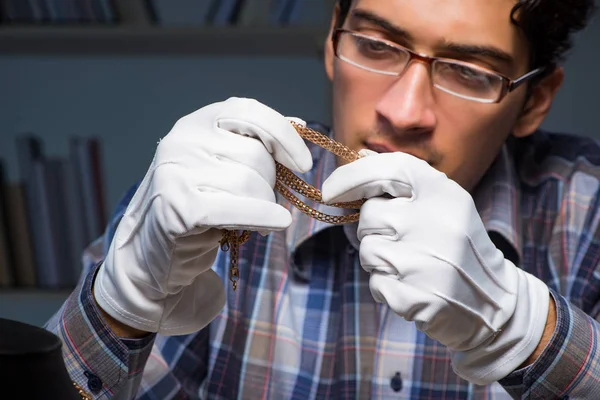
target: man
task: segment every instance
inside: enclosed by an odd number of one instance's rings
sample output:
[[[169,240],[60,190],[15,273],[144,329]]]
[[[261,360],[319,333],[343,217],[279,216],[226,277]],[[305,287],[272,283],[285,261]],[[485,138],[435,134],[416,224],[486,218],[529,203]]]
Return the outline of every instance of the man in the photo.
[[[46,327],[63,338],[65,359],[72,378],[98,398],[168,399],[173,398],[258,399],[353,398],[600,398],[600,326],[597,321],[600,311],[599,144],[589,139],[538,132],[564,76],[558,64],[573,32],[585,26],[592,1],[506,0],[340,0],[336,5],[325,51],[325,68],[333,84],[333,137],[365,156],[346,164],[318,146],[307,146],[285,118],[272,109],[249,99],[234,99],[206,106],[180,120],[160,143],[146,177],[126,195],[104,237],[88,252],[91,268],[68,301]],[[276,160],[321,189],[326,203],[364,199],[359,223],[333,226],[310,219],[274,194]],[[237,291],[228,287],[229,253],[218,250],[223,229],[255,232],[240,249]],[[310,203],[320,210],[331,213],[331,207]]]

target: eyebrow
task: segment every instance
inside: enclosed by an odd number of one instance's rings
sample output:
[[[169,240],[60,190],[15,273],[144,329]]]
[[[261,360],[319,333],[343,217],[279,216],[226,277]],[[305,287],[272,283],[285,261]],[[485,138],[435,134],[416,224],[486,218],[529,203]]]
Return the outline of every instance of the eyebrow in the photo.
[[[515,59],[508,53],[494,46],[482,45],[469,45],[445,41],[443,46],[445,50],[464,57],[480,56],[490,58],[506,64],[512,65]],[[359,9],[354,9],[351,13],[351,17],[356,20],[370,23],[379,27],[394,36],[399,37],[407,41],[412,42],[414,38],[410,33],[400,27],[393,24],[385,19],[365,10]]]
[[[490,58],[506,64],[512,65],[514,61],[513,57],[511,55],[504,51],[492,46],[470,45],[446,42],[444,48],[453,53],[465,56],[480,56]]]
[[[376,25],[394,36],[401,37],[408,41],[412,41],[413,39],[412,35],[405,30],[374,14],[370,12],[360,9],[353,9],[351,13],[352,18],[358,21],[368,22],[372,24]]]

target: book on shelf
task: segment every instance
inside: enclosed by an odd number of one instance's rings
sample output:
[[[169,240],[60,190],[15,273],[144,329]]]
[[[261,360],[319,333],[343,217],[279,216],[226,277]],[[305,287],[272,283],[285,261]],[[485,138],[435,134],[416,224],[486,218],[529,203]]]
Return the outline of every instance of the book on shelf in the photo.
[[[149,0],[148,6],[152,8],[156,24],[163,26],[266,26],[274,26],[285,25],[288,20],[293,9],[303,8],[304,0]]]
[[[213,4],[211,0],[149,0],[147,5],[151,10],[155,24],[161,26],[203,26],[208,19],[208,16],[212,9]]]
[[[8,229],[0,229],[0,287],[9,287],[15,285],[14,268],[12,261],[12,251]],[[0,161],[0,228],[8,226],[8,212],[6,204],[7,176],[4,163]]]
[[[25,202],[24,186],[19,182],[10,182],[4,179],[0,187],[0,211],[4,217],[0,222],[0,236],[5,237],[4,248],[0,250],[0,269],[4,278],[0,287],[35,287],[37,282],[31,240],[29,233],[29,224]]]
[[[111,24],[117,22],[117,14],[112,0],[86,0],[86,1],[74,0],[0,0],[0,15],[2,23],[9,24],[88,24],[92,23],[101,24]]]
[[[198,27],[203,26],[242,26],[246,27],[257,26],[317,26],[324,28],[328,26],[334,0],[88,0],[84,1],[74,0],[0,0],[0,24],[11,25],[121,25],[134,26],[154,25],[163,27],[176,26]]]
[[[19,134],[16,139],[19,179],[14,183],[5,178],[0,180],[0,287],[30,287],[50,289],[73,288],[81,275],[83,251],[94,240],[101,235],[107,222],[102,158],[100,140],[95,137],[70,137],[67,155],[49,156],[45,154],[43,140],[35,134]]]

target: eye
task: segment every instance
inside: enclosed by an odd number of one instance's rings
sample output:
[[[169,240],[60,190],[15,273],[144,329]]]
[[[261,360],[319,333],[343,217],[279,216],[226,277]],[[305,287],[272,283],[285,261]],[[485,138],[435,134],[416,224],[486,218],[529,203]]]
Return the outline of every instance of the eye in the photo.
[[[383,42],[375,40],[357,36],[355,36],[355,45],[360,53],[366,56],[373,57],[378,57],[390,55],[394,55],[397,51],[396,52],[394,48]]]
[[[488,87],[492,85],[492,80],[493,78],[490,74],[468,66],[460,64],[445,64],[447,71],[453,78],[453,79],[462,84],[465,85],[480,87]]]
[[[486,78],[486,75],[472,68],[460,65],[456,65],[455,68],[455,73],[462,79],[470,81],[476,80],[479,81]]]

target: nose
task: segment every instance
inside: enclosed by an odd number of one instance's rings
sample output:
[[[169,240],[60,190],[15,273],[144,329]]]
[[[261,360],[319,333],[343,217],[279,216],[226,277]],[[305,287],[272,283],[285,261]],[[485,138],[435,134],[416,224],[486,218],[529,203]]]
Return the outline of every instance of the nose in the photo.
[[[434,109],[434,95],[428,65],[413,61],[407,67],[403,73],[390,87],[385,93],[376,106],[376,112],[396,131],[403,132],[408,131],[415,132],[419,131],[430,132],[434,129],[437,121]]]

